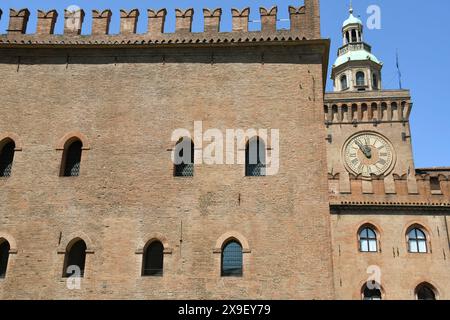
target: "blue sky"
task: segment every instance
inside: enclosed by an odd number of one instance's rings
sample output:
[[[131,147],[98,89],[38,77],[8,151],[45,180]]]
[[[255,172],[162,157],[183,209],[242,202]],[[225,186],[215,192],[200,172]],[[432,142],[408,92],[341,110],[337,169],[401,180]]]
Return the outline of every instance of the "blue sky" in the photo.
[[[395,62],[395,51],[399,52],[401,69],[403,76],[403,87],[411,90],[414,106],[411,121],[414,154],[416,167],[441,166],[450,166],[450,39],[450,27],[447,21],[450,10],[450,0],[435,0],[427,2],[400,0],[353,0],[356,15],[360,15],[364,22],[368,19],[367,9],[369,5],[375,4],[381,8],[381,30],[365,30],[365,41],[372,45],[374,54],[384,63],[383,74],[383,87],[389,89],[399,88]],[[27,32],[32,34],[36,28],[36,9],[56,9],[61,13],[56,32],[61,34],[63,25],[62,11],[70,5],[77,5],[85,9],[86,15],[84,33],[89,33],[91,10],[111,8],[113,13],[112,33],[117,33],[119,28],[119,9],[140,8],[141,16],[137,32],[146,32],[146,8],[167,8],[169,12],[166,32],[174,31],[174,8],[194,8],[196,12],[193,29],[198,32],[202,31],[202,8],[213,8],[220,7],[224,9],[222,30],[231,30],[231,19],[230,8],[251,7],[251,20],[259,20],[259,6],[270,7],[277,4],[279,11],[279,19],[288,19],[287,7],[291,5],[298,6],[304,1],[283,0],[124,0],[106,1],[102,0],[1,0],[0,7],[4,13],[0,23],[0,33],[5,33],[9,8],[30,8],[31,16]],[[321,0],[322,37],[332,39],[332,43],[330,65],[334,61],[337,49],[341,44],[340,28],[347,17],[349,0]],[[260,27],[258,22],[251,22],[250,26],[251,30],[256,30]],[[281,21],[278,28],[289,28],[288,22]],[[331,90],[331,81],[328,81],[328,89]]]

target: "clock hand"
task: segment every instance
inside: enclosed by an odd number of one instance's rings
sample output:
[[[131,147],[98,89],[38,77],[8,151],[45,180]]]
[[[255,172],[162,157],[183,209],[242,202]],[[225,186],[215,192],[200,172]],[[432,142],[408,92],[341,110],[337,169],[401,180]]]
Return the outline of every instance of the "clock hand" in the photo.
[[[356,140],[355,141],[355,142],[366,157],[370,159],[371,157],[371,151],[370,147],[363,145],[360,141]]]

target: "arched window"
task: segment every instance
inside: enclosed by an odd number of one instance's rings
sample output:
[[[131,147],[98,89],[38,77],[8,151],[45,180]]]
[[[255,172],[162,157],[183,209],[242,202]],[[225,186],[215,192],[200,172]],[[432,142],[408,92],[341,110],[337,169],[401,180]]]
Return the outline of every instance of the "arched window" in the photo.
[[[9,242],[4,239],[0,239],[0,278],[5,278],[8,264],[9,256],[10,246]]]
[[[357,71],[356,78],[356,85],[359,86],[364,86],[365,84],[365,76],[364,72],[360,71],[358,73]]]
[[[436,295],[435,290],[430,284],[426,283],[423,283],[416,287],[415,291],[417,300],[436,300]]]
[[[362,228],[359,233],[359,247],[361,252],[378,252],[377,237],[377,235],[373,228],[367,226],[363,228]]]
[[[345,90],[349,88],[348,87],[347,76],[345,75],[343,75],[340,80],[341,84],[341,90]]]
[[[64,267],[63,274],[64,277],[83,277],[84,275],[86,255],[86,248],[87,248],[86,244],[83,240],[79,239],[73,243],[69,245],[66,251]]]
[[[420,228],[419,227],[415,227],[410,230],[407,235],[408,241],[408,251],[411,253],[426,253],[428,252],[427,245],[427,240],[425,232]]]
[[[194,174],[194,153],[195,151],[194,144],[191,139],[185,137],[179,140],[175,147],[174,158],[174,176],[179,177],[192,177]]]
[[[9,177],[11,174],[14,157],[15,147],[16,147],[14,142],[10,139],[4,139],[0,144],[0,177]]]
[[[372,78],[373,82],[373,87],[374,89],[378,89],[378,78],[377,74],[374,73]]]
[[[222,277],[229,277],[233,276],[235,277],[239,277],[243,275],[243,252],[242,247],[240,243],[234,240],[227,242],[224,246],[222,250],[221,271]]]
[[[374,282],[369,283],[371,284],[364,284],[362,292],[363,300],[382,300],[382,296],[381,287],[378,283]]]
[[[351,32],[352,38],[352,42],[357,42],[357,34],[356,29],[353,29]]]
[[[78,139],[73,139],[75,140],[70,140],[66,143],[63,154],[61,169],[60,175],[66,177],[75,177],[80,175],[80,167],[82,151],[82,142]]]
[[[247,142],[246,149],[246,169],[245,176],[265,176],[266,171],[265,170],[266,161],[265,146],[263,140],[258,137],[253,137]]]
[[[163,271],[164,249],[163,244],[159,241],[153,241],[147,245],[145,249],[144,248],[143,263],[142,272],[142,276],[163,276]]]

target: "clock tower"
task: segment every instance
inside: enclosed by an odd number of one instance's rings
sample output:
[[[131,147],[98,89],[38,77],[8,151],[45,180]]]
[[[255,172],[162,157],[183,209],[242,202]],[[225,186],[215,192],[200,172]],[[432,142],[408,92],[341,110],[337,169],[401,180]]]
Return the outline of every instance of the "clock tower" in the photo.
[[[382,77],[381,72],[383,64],[372,52],[371,46],[364,41],[364,26],[362,20],[355,16],[351,7],[349,17],[344,22],[342,28],[342,46],[338,50],[338,56],[332,67],[331,78],[334,84],[334,91],[325,95],[324,120],[327,129],[328,169],[329,175],[339,182],[333,192],[340,194],[351,193],[351,180],[357,179],[362,181],[362,194],[371,194],[373,190],[372,183],[366,183],[374,179],[384,180],[384,188],[387,193],[395,193],[395,185],[394,181],[398,176],[407,179],[410,192],[416,192],[415,179],[415,170],[413,161],[409,120],[412,105],[409,90],[382,90]]]

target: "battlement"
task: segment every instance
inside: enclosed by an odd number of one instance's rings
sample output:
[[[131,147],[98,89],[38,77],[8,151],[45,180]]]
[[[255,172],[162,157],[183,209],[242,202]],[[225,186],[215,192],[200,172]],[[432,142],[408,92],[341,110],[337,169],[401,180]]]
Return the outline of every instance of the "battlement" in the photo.
[[[354,204],[374,204],[424,205],[450,206],[450,170],[442,171],[425,171],[418,170],[413,174],[393,174],[389,176],[377,176],[373,175],[370,179],[346,173],[336,174],[328,174],[329,188],[331,200],[331,204],[345,203],[349,205]]]
[[[249,24],[250,8],[239,9],[232,9],[232,32],[221,32],[221,25],[222,9],[203,9],[204,32],[192,33],[192,25],[195,12],[193,8],[185,10],[175,9],[175,33],[165,33],[166,18],[168,13],[166,9],[157,10],[147,9],[148,27],[146,33],[137,34],[137,25],[141,15],[138,9],[128,11],[120,9],[120,34],[110,35],[110,25],[113,14],[111,10],[92,10],[92,28],[90,34],[84,35],[83,25],[85,18],[85,12],[81,9],[64,11],[64,33],[55,35],[55,27],[59,15],[56,10],[44,11],[38,10],[37,21],[37,29],[35,34],[26,34],[27,27],[31,11],[27,9],[15,10],[10,8],[9,23],[6,35],[0,35],[0,44],[56,44],[73,43],[77,44],[96,43],[115,43],[174,42],[178,40],[185,42],[196,41],[200,39],[212,41],[233,41],[238,38],[259,39],[269,40],[284,38],[307,40],[320,39],[320,25],[319,0],[305,0],[305,5],[299,8],[289,7],[290,30],[277,30],[278,8],[260,8],[261,26],[261,31],[249,31]],[[0,20],[2,16],[0,11]]]

